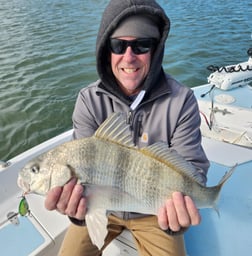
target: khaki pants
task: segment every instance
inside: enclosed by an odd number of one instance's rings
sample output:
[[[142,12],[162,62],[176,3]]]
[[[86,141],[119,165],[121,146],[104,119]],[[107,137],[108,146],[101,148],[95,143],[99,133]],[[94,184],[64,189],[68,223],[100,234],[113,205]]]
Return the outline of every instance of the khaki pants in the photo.
[[[141,218],[126,220],[121,219],[110,214],[108,221],[108,234],[105,240],[105,244],[100,251],[95,245],[93,245],[89,237],[88,232],[86,227],[82,227],[71,224],[67,232],[60,250],[59,256],[102,256],[102,250],[116,237],[126,228],[131,231],[132,234],[136,243],[139,255],[148,256],[186,256],[185,252],[183,236],[170,236],[160,229],[158,225],[156,216],[145,217]]]

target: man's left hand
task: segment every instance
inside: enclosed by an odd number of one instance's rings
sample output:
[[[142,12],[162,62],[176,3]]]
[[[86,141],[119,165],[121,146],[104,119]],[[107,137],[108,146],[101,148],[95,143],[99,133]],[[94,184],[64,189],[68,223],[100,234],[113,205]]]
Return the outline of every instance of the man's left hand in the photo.
[[[166,200],[165,204],[159,209],[158,216],[158,222],[161,229],[166,230],[169,228],[173,231],[175,232],[180,231],[181,228],[186,228],[192,225],[196,225],[200,224],[201,221],[201,217],[198,210],[193,201],[189,196],[185,196],[180,192],[174,192],[171,198]]]

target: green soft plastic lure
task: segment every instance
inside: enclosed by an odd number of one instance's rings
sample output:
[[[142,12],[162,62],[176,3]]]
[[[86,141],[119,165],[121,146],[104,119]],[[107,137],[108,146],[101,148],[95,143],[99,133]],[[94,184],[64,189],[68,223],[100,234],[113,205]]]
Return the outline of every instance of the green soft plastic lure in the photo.
[[[25,216],[30,214],[29,206],[27,201],[25,197],[26,196],[22,196],[21,200],[19,204],[18,212],[21,216]]]

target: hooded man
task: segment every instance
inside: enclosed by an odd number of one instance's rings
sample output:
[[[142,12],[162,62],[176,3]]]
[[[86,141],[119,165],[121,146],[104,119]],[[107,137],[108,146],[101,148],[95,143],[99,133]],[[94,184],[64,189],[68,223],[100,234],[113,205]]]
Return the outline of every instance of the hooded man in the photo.
[[[162,8],[154,0],[111,0],[103,14],[97,38],[96,51],[97,71],[100,79],[81,90],[77,99],[73,115],[74,139],[92,136],[103,121],[114,112],[127,112],[132,129],[134,142],[138,147],[144,147],[159,141],[167,142],[168,147],[172,147],[185,159],[194,165],[203,184],[205,183],[209,163],[201,146],[200,119],[197,102],[191,89],[181,85],[163,70],[162,65],[165,43],[170,27],[170,21]],[[62,213],[67,215],[74,224],[70,226],[66,235],[59,255],[84,256],[101,255],[104,248],[125,229],[130,230],[136,243],[140,255],[177,255],[181,256],[185,255],[183,232],[191,225],[196,225],[200,223],[200,215],[191,198],[176,191],[162,206],[156,216],[149,216],[137,213],[127,212],[108,212],[108,232],[101,250],[92,244],[85,224],[86,200],[83,196],[83,186],[76,184],[76,178],[72,180],[62,188],[52,189],[48,194],[45,204],[47,209],[52,210],[56,209]]]

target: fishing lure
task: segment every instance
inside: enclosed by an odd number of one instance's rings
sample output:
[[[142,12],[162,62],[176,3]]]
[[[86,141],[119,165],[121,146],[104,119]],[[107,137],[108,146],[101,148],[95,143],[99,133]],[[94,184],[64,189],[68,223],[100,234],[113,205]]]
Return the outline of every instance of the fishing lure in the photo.
[[[30,215],[30,211],[28,203],[24,195],[22,195],[21,200],[19,204],[18,211],[18,213],[22,216]]]

